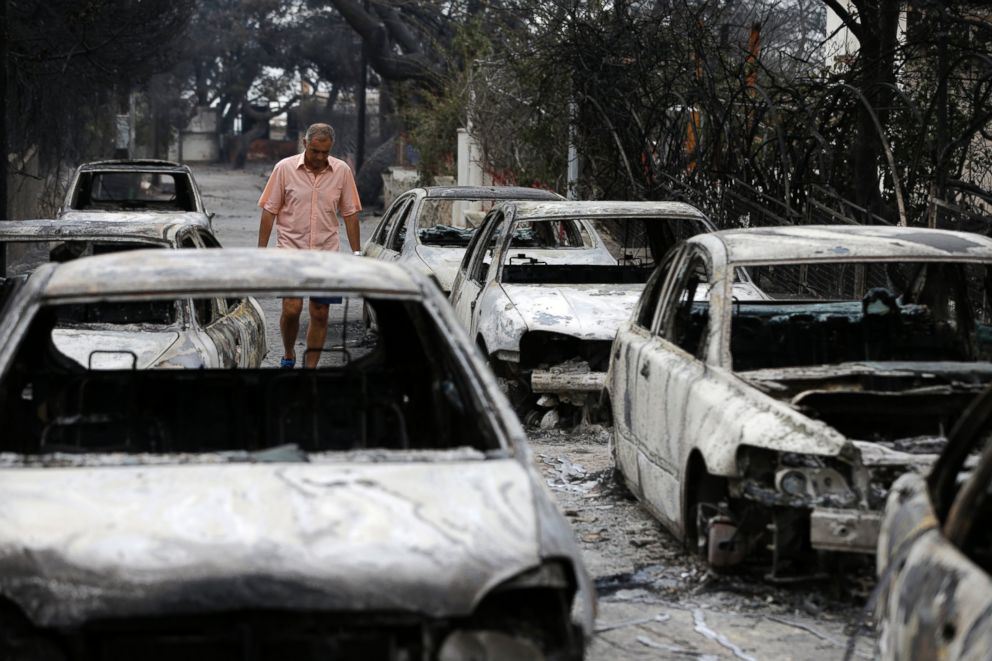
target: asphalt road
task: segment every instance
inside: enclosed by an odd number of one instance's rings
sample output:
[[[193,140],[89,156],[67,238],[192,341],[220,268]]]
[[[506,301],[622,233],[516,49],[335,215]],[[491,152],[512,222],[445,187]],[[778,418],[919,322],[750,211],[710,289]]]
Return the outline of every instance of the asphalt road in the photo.
[[[857,658],[873,658],[873,634],[856,624],[861,620],[861,605],[871,587],[870,576],[857,575],[841,582],[772,586],[759,575],[715,576],[677,543],[634,501],[612,482],[607,445],[610,429],[595,427],[577,433],[529,431],[535,462],[547,477],[548,487],[575,528],[589,572],[597,583],[599,597],[598,632],[587,651],[589,660],[665,659],[841,659],[853,631]],[[271,166],[251,163],[245,171],[233,171],[221,166],[193,167],[209,211],[215,211],[214,230],[225,247],[256,246],[259,217],[257,202]],[[266,364],[277,365],[281,349],[278,325],[279,299],[261,301],[266,314],[269,351]],[[374,228],[377,217],[363,214],[361,226],[363,243]],[[331,339],[341,330],[341,306],[332,306]],[[305,312],[298,343],[300,347],[307,328]]]

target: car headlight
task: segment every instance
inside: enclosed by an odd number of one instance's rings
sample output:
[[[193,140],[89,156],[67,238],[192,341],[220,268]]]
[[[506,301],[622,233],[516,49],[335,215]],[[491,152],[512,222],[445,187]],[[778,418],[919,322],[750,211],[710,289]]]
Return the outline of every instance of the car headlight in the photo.
[[[526,639],[516,638],[504,632],[489,630],[460,630],[452,633],[443,641],[438,657],[439,661],[543,661],[546,657],[534,643]]]
[[[776,471],[775,478],[775,485],[778,490],[791,496],[807,497],[815,499],[827,499],[835,501],[839,505],[847,505],[857,499],[841,473],[831,467],[789,467]]]
[[[778,488],[782,491],[793,496],[801,496],[808,495],[808,483],[806,477],[802,472],[795,470],[789,470],[783,472],[778,478]]]
[[[770,499],[795,506],[804,501],[808,506],[849,507],[857,503],[856,480],[853,487],[850,479],[845,473],[845,463],[835,458],[799,453],[782,452],[742,445],[738,452],[738,465],[742,479],[736,487],[739,491],[763,501]]]

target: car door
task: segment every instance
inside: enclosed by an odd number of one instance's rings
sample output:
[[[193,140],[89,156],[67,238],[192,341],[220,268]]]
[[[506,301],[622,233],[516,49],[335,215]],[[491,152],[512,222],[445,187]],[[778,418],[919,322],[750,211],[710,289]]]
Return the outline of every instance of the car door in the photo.
[[[373,258],[379,259],[385,249],[386,242],[400,215],[410,203],[413,197],[412,192],[400,196],[387,208],[364,248],[364,255]]]
[[[412,197],[410,204],[398,215],[394,228],[387,239],[385,251],[396,256],[392,259],[399,259],[404,252],[404,247],[409,245],[410,250],[416,247],[416,239],[412,238],[416,230],[416,217],[422,201]]]
[[[992,443],[988,443],[992,429],[992,391],[987,390],[972,403],[963,419],[958,422],[926,484],[926,500],[921,500],[912,487],[903,485],[898,497],[889,496],[879,549],[880,565],[884,570],[881,580],[879,636],[880,659],[986,659],[992,644],[992,578],[992,489]],[[965,465],[979,454],[978,464],[969,472]]]
[[[401,198],[402,202],[396,209],[396,212],[387,219],[384,229],[385,233],[382,238],[381,247],[376,257],[377,259],[389,261],[394,261],[399,258],[399,253],[395,248],[401,241],[396,240],[396,235],[398,228],[405,226],[405,221],[409,214],[414,202],[414,195],[409,195]]]
[[[620,327],[612,347],[609,379],[614,422],[614,459],[616,466],[624,475],[633,489],[639,490],[636,463],[637,444],[633,436],[633,416],[641,411],[634,405],[634,396],[639,376],[638,372],[639,362],[643,348],[650,339],[655,326],[661,297],[670,267],[677,257],[677,251],[671,251],[665,258],[649,279],[635,309],[632,319]]]
[[[222,351],[232,354],[229,363],[244,368],[252,368],[260,366],[266,351],[264,316],[260,306],[250,297],[243,298],[213,299],[216,317],[206,331],[216,342],[222,342],[227,346]],[[200,248],[211,249],[221,248],[219,241],[210,232],[198,227],[195,232],[195,237]],[[220,346],[217,353],[222,354]]]
[[[470,264],[476,251],[476,248],[489,225],[487,222],[491,214],[484,218],[476,232],[474,232],[467,245],[454,278],[449,296],[449,302],[453,303],[456,296],[461,295],[456,293],[461,289],[462,284],[466,279]]]
[[[470,336],[474,338],[477,327],[477,302],[484,285],[496,266],[493,261],[499,235],[499,230],[506,222],[502,209],[491,212],[473,238],[474,245],[470,245],[471,251],[466,253],[456,284],[453,288],[451,302],[460,323],[470,332]]]
[[[227,299],[215,298],[194,301],[194,314],[203,331],[212,344],[220,367],[256,368],[260,366],[266,352],[264,315],[257,301],[249,297],[240,298],[232,297]]]
[[[705,354],[709,323],[708,301],[697,301],[697,292],[712,280],[712,267],[707,255],[697,246],[687,246],[676,258],[663,289],[654,331],[645,342],[638,356],[633,399],[635,411],[632,421],[632,434],[641,450],[640,458],[641,492],[659,516],[677,529],[681,527],[681,475],[689,448],[704,440],[697,437],[698,429],[693,428],[690,407],[704,405],[704,400],[693,400],[705,370]]]
[[[192,318],[187,330],[191,341],[198,346],[205,357],[206,367],[214,368],[218,367],[227,368],[237,366],[241,352],[242,339],[237,329],[227,318],[227,307],[224,299],[219,298],[187,299],[186,307]],[[175,237],[178,249],[196,249],[219,248],[220,244],[215,237],[204,229],[191,227],[180,230]]]

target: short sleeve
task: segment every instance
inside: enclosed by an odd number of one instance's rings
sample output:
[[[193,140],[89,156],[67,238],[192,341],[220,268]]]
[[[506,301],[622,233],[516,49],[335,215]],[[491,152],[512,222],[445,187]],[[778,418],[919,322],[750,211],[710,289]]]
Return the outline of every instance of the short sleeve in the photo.
[[[263,209],[277,215],[283,206],[284,194],[283,169],[277,164],[269,178],[258,202],[258,206]]]
[[[341,193],[338,206],[339,211],[342,216],[347,216],[360,212],[362,208],[355,180],[352,172],[349,167],[345,173],[345,180],[341,188]]]

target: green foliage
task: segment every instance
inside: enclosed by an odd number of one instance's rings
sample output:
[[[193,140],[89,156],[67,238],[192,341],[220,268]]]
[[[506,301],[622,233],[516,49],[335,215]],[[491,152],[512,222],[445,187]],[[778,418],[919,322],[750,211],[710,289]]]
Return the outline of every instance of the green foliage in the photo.
[[[458,129],[465,128],[470,102],[470,81],[471,71],[466,65],[486,56],[492,49],[479,17],[457,26],[451,43],[449,65],[440,93],[433,93],[408,85],[404,86],[402,98],[405,102],[401,110],[402,123],[406,127],[408,140],[417,150],[420,156],[419,171],[421,180],[426,184],[433,183],[437,176],[455,176]]]

